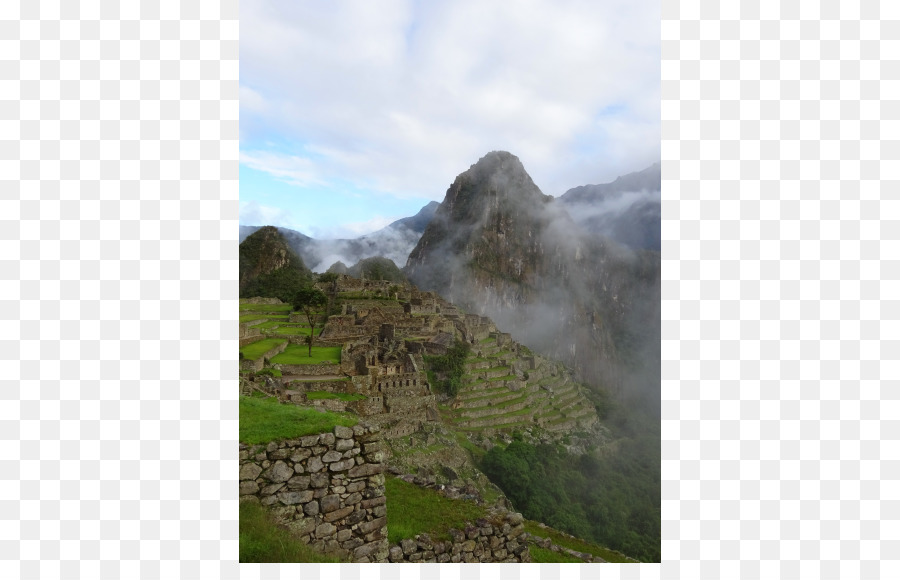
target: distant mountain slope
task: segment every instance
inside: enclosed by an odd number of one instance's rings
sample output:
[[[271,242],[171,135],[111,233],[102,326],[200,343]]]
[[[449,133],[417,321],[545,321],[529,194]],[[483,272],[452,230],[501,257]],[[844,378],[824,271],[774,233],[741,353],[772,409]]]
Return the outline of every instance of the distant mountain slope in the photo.
[[[416,215],[400,219],[377,231],[355,239],[343,239],[319,240],[287,228],[276,228],[285,238],[292,249],[316,272],[323,272],[334,263],[340,261],[346,264],[354,264],[366,258],[381,256],[391,260],[399,267],[404,265],[410,252],[415,246],[439,206],[438,202],[429,202]],[[259,226],[240,226],[239,243],[261,227]]]
[[[632,248],[661,251],[661,165],[657,163],[644,170],[623,176],[608,184],[578,186],[569,190],[559,198],[559,202],[564,206],[577,224],[593,235],[605,237]]]

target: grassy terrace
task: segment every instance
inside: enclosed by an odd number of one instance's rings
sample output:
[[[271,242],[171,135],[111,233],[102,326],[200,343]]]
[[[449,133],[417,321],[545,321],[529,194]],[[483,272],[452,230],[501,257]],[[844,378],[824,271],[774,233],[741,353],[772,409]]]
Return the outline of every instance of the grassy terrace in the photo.
[[[618,563],[632,563],[637,561],[627,557],[620,553],[601,546],[578,539],[569,537],[553,529],[540,527],[537,522],[530,520],[525,520],[524,524],[527,532],[535,536],[545,538],[549,537],[552,542],[560,546],[565,547],[581,552],[589,553],[604,559],[609,562]],[[560,558],[569,556],[561,554],[554,554],[554,557]],[[553,561],[570,561],[558,559]],[[534,550],[532,554],[534,557]]]
[[[266,352],[287,341],[283,339],[272,338],[270,339],[265,339],[251,343],[240,349],[241,354],[246,358],[244,359],[255,360],[262,356]]]
[[[314,409],[279,403],[275,397],[265,398],[240,396],[239,401],[239,441],[248,444],[258,444],[280,439],[290,439],[302,436],[331,431],[336,425],[353,426],[358,422],[355,416],[349,414],[324,412]]]
[[[358,393],[351,394],[343,393],[335,393],[320,391],[314,391],[306,393],[308,400],[335,399],[345,401],[353,401],[366,399],[366,396]]]
[[[273,329],[273,333],[280,335],[296,335],[309,336],[311,332],[311,328],[308,326],[304,327],[292,326],[279,326]]]
[[[388,537],[389,542],[396,543],[403,539],[412,538],[417,534],[426,532],[435,540],[449,540],[449,528],[463,529],[466,522],[472,522],[487,515],[486,509],[472,502],[447,498],[432,490],[422,488],[388,475],[385,479]]]
[[[245,311],[264,312],[268,313],[275,312],[284,312],[289,313],[292,309],[292,304],[255,304],[243,303],[239,305],[241,311]]]
[[[334,363],[340,363],[341,347],[312,347],[312,356],[308,356],[308,346],[292,344],[287,347],[285,351],[271,359],[272,364],[318,364],[329,360]]]
[[[274,314],[256,313],[249,313],[240,315],[239,322],[247,322],[255,320],[282,320],[287,321],[290,315],[284,314]]]

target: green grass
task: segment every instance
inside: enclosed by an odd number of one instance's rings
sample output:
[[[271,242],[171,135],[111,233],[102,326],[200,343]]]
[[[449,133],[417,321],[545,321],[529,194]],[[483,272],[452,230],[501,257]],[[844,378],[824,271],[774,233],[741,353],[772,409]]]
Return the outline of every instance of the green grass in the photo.
[[[569,555],[569,554],[553,552],[552,550],[539,547],[534,545],[530,545],[529,549],[533,562],[538,563],[584,563],[584,561]]]
[[[243,303],[239,305],[241,311],[270,312],[289,312],[293,309],[291,304],[257,304]]]
[[[239,563],[288,563],[303,562],[326,563],[342,563],[340,559],[318,553],[292,536],[289,531],[277,525],[266,510],[259,503],[246,501],[240,503],[239,514]]]
[[[353,401],[366,399],[366,396],[358,393],[351,394],[343,393],[335,393],[319,391],[314,391],[306,393],[308,400],[335,399],[346,401]]]
[[[257,320],[282,321],[286,321],[289,319],[289,315],[258,313],[241,314],[238,322],[247,322]]]
[[[336,425],[353,426],[359,421],[355,416],[341,413],[322,412],[318,410],[289,404],[280,404],[274,397],[265,399],[241,396],[239,400],[239,441],[248,444],[258,444],[280,439],[290,439],[313,434],[332,431]]]
[[[272,363],[283,364],[318,364],[328,360],[334,363],[340,363],[341,346],[331,347],[319,347],[313,346],[312,351],[312,357],[308,356],[308,346],[292,344],[287,347],[284,352],[275,356],[271,360]]]
[[[385,480],[388,536],[389,543],[396,543],[403,539],[412,538],[417,534],[426,532],[435,540],[449,540],[449,528],[463,529],[466,522],[472,522],[487,515],[486,509],[472,502],[449,499],[432,490],[416,486],[389,475]]]
[[[309,326],[304,327],[280,326],[274,329],[274,333],[280,335],[298,335],[309,336],[311,332],[311,328]]]
[[[633,563],[635,561],[618,552],[578,539],[570,538],[551,528],[543,528],[539,527],[537,522],[526,519],[524,523],[526,531],[532,535],[544,538],[549,537],[553,543],[565,547],[581,552],[586,552],[612,563]],[[562,554],[554,554],[554,557],[562,557]],[[552,561],[570,561],[568,560],[549,560]],[[535,556],[533,550],[531,555]]]
[[[262,356],[266,352],[287,341],[283,339],[273,338],[269,339],[265,339],[248,344],[239,350],[245,359],[255,360]]]
[[[475,464],[478,465],[486,453],[486,451],[473,443],[461,432],[456,432],[455,437],[457,442],[461,447],[469,452]]]

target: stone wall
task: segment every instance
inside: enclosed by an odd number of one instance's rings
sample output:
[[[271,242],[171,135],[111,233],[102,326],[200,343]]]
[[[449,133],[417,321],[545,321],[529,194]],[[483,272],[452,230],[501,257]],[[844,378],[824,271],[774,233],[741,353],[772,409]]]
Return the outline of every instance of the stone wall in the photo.
[[[413,539],[405,539],[389,548],[389,562],[450,563],[532,562],[527,543],[521,536],[525,533],[522,514],[509,512],[498,521],[481,519],[462,530],[450,529],[451,541],[434,541],[426,534],[419,534]]]
[[[321,376],[326,375],[342,375],[340,364],[328,363],[319,363],[321,364],[305,365],[274,364],[273,367],[281,370],[283,375]]]
[[[388,554],[383,466],[380,445],[381,434],[376,427],[359,425],[352,428],[338,426],[331,432],[261,445],[240,445],[240,501],[258,501],[269,508],[275,519],[286,525],[302,542],[310,544],[315,550],[350,558],[356,562],[386,561]]]
[[[263,334],[259,328],[253,328],[253,325],[267,321],[264,318],[256,321],[251,321],[244,323],[240,324],[239,338],[242,339],[250,337],[259,337]]]
[[[289,343],[285,342],[267,351],[261,356],[254,360],[248,360],[246,359],[241,361],[240,369],[243,370],[253,371],[253,372],[261,370],[265,364],[266,360],[271,358],[284,351]]]
[[[253,297],[248,299],[241,299],[240,302],[242,304],[246,303],[249,304],[258,304],[271,305],[284,304],[280,299],[272,297]]]

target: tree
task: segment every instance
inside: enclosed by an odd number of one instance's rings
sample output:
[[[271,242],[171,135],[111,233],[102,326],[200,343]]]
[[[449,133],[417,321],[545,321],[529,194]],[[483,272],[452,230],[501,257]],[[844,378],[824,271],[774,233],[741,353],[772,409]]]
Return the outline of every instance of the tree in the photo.
[[[311,358],[311,350],[314,337],[315,326],[317,317],[317,310],[321,308],[327,304],[327,296],[320,290],[311,286],[301,288],[294,294],[293,305],[294,310],[301,311],[305,314],[310,325],[311,329],[308,339],[308,343],[309,347],[308,354]]]

